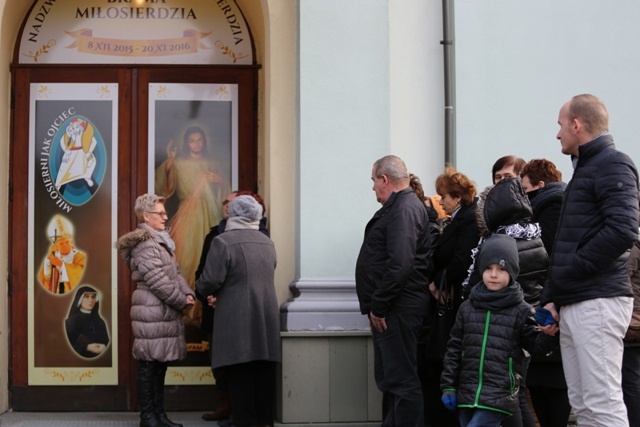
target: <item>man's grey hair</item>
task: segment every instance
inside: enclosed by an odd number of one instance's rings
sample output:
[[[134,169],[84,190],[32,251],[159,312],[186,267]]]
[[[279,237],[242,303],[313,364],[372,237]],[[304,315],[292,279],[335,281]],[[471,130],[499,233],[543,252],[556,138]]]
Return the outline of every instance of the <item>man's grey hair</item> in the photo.
[[[262,218],[263,208],[255,198],[249,195],[242,195],[234,198],[231,201],[228,208],[229,217],[242,217],[250,220],[257,221]]]
[[[166,199],[164,197],[156,195],[157,194],[148,193],[139,196],[135,202],[134,211],[139,222],[143,222],[143,213],[148,212],[154,210],[156,204],[160,203],[164,204]]]
[[[396,184],[409,182],[409,174],[403,160],[396,156],[392,155],[387,155],[376,161],[373,168],[375,177],[379,178],[383,175],[387,176],[390,182]]]

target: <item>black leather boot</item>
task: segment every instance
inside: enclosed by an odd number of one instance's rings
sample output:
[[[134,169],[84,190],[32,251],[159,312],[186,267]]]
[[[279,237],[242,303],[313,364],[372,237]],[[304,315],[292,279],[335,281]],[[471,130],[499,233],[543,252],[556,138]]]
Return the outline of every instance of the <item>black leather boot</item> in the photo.
[[[165,376],[167,368],[167,364],[162,362],[155,362],[157,363],[154,375],[154,409],[161,426],[170,427],[183,427],[182,424],[176,423],[169,419],[164,409],[164,386]]]
[[[137,377],[136,384],[137,384],[138,398],[140,410],[140,427],[164,427],[154,409],[154,362],[142,361],[138,361]]]

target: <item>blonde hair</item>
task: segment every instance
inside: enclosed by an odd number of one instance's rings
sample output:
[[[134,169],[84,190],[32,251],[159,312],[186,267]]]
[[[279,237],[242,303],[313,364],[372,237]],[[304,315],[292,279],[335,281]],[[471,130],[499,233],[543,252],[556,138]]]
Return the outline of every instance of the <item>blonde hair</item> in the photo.
[[[155,205],[159,203],[165,204],[164,203],[166,199],[164,197],[149,193],[138,196],[135,202],[134,211],[139,222],[143,222],[143,213],[154,209]]]

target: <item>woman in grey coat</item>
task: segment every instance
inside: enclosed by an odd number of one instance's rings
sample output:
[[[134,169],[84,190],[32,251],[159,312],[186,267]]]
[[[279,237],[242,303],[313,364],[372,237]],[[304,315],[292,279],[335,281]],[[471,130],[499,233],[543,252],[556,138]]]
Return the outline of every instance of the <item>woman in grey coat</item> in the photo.
[[[196,284],[197,289],[215,308],[213,327],[212,368],[224,367],[227,377],[231,405],[234,415],[234,422],[237,427],[273,425],[276,388],[276,366],[281,359],[279,313],[274,284],[274,273],[276,265],[276,254],[272,241],[258,230],[263,211],[262,207],[252,196],[238,196],[231,201],[228,208],[229,218],[224,232],[213,239],[203,272]]]
[[[136,199],[134,210],[140,223],[136,229],[122,236],[117,243],[117,249],[132,272],[132,279],[137,284],[132,296],[131,316],[134,339],[132,351],[134,358],[138,361],[137,374],[137,383],[141,427],[182,426],[168,419],[164,409],[164,381],[168,362],[186,359],[186,346],[184,326],[182,318],[182,310],[193,305],[195,300],[195,295],[178,269],[178,264],[174,254],[175,246],[164,226],[168,219],[164,206],[165,198],[152,194],[143,194]]]

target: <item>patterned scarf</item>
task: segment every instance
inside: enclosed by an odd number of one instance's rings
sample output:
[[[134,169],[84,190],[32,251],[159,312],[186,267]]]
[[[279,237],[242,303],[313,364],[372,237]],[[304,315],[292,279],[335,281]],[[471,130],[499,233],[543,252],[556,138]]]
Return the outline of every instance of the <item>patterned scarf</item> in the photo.
[[[517,223],[498,227],[494,234],[505,234],[515,239],[526,240],[533,240],[541,237],[541,226],[537,223]],[[467,271],[467,276],[462,284],[462,298],[469,294],[470,284],[469,284],[472,274],[475,270],[476,259],[483,243],[488,237],[481,237],[477,246],[471,252],[472,262]]]

